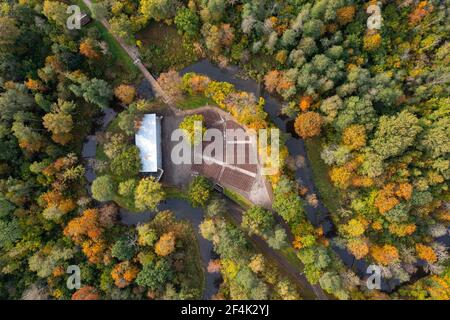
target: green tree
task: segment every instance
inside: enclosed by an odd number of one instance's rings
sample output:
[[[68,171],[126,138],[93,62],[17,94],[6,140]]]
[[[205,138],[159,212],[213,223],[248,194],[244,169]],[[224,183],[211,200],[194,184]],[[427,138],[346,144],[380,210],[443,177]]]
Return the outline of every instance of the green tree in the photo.
[[[136,279],[136,282],[138,285],[147,287],[154,291],[161,291],[165,287],[166,283],[172,280],[174,276],[174,274],[170,267],[169,263],[165,259],[161,259],[156,261],[151,261],[143,266],[143,269],[139,273]]]
[[[132,177],[137,176],[141,167],[140,157],[139,150],[136,146],[132,145],[123,150],[119,155],[112,159],[111,166],[111,170],[114,175],[121,178]]]
[[[198,176],[194,178],[189,187],[188,193],[189,199],[191,203],[194,207],[201,207],[205,206],[208,202],[211,196],[212,189],[212,185],[206,177]]]
[[[160,183],[155,180],[154,177],[149,177],[141,180],[138,185],[135,192],[135,202],[136,208],[143,211],[146,210],[155,210],[158,204],[163,200],[164,200],[166,195]]]
[[[382,116],[379,121],[379,125],[371,142],[371,146],[374,151],[384,159],[401,155],[405,150],[413,145],[416,139],[417,134],[421,132],[422,128],[419,123],[419,119],[414,115],[407,111],[403,111],[397,115],[391,116]]]
[[[275,220],[271,212],[259,206],[254,206],[243,213],[242,226],[247,229],[250,235],[254,234],[267,236],[266,235],[274,229]]]
[[[187,8],[183,8],[178,10],[175,17],[174,21],[179,32],[188,36],[192,38],[196,37],[199,34],[200,22],[198,15],[193,11]]]
[[[115,242],[111,249],[111,253],[113,257],[115,257],[122,261],[131,260],[134,256],[136,252],[136,249],[134,245],[129,238],[124,237]]]
[[[93,198],[99,201],[109,201],[113,199],[115,195],[116,190],[116,186],[114,181],[111,176],[107,175],[102,175],[104,176],[97,177],[93,182],[91,187],[92,193]]]

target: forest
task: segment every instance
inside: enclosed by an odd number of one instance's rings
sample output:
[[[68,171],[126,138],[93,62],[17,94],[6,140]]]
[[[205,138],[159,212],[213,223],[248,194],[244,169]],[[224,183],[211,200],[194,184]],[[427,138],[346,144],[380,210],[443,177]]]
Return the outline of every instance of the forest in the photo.
[[[255,243],[255,237],[299,267],[310,285],[321,287],[329,299],[413,299],[450,300],[449,230],[450,216],[450,85],[449,0],[362,1],[356,0],[97,0],[90,7],[83,1],[31,0],[2,0],[0,14],[0,299],[202,299],[207,273],[220,273],[221,284],[212,299],[309,299],[309,293],[295,281]],[[278,128],[265,107],[266,101],[227,82],[196,72],[178,73],[198,60],[208,59],[223,70],[238,65],[242,78],[255,80],[263,91],[279,102],[279,114],[293,129],[283,134],[277,174],[267,177],[273,193],[271,208],[255,206],[235,196],[229,197],[242,206],[242,221],[236,222],[208,179],[197,176],[184,191],[140,175],[139,151],[133,142],[137,119],[148,112],[167,112],[169,107],[157,97],[149,100],[139,97],[137,88],[142,79],[137,67],[113,38],[118,37],[137,50],[144,65],[156,76],[158,85],[185,111],[211,104],[227,113],[248,129]],[[205,212],[198,233],[192,225],[169,210],[157,211],[151,220],[135,225],[121,224],[121,209],[139,213],[157,210],[159,204],[176,197]],[[341,257],[344,251],[355,261],[379,267],[383,278],[396,284],[394,290],[370,290],[363,276]],[[87,137],[97,131],[99,120],[107,109],[118,113],[105,130],[95,135],[98,144],[93,158],[88,161],[81,154]],[[68,6],[77,5],[94,20],[77,30],[67,28]],[[211,242],[216,256],[204,269],[198,246],[199,236]],[[77,264],[83,275],[81,288],[70,290],[66,284],[68,267]],[[290,153],[288,140],[293,137],[305,143],[307,158],[296,158]],[[309,216],[322,207],[332,227],[331,232]],[[311,169],[315,190],[296,176],[296,170]],[[191,135],[193,121],[205,121],[201,116],[186,116],[179,126]],[[88,166],[96,172],[96,178],[88,182]],[[110,30],[103,27],[102,20],[109,22]]]

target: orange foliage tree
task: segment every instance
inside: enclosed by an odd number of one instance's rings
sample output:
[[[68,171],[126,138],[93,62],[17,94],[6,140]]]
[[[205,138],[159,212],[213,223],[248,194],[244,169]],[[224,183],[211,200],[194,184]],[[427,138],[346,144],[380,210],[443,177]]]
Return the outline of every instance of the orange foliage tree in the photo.
[[[298,135],[303,138],[310,138],[316,136],[320,134],[323,121],[319,113],[310,111],[305,113],[301,113],[296,119],[294,125],[295,130]]]
[[[436,254],[432,248],[428,246],[418,243],[416,245],[416,251],[419,258],[424,260],[428,262],[429,263],[433,263],[437,261],[437,257]]]
[[[135,88],[130,85],[122,84],[118,86],[117,86],[114,91],[115,96],[123,103],[128,105],[129,104],[133,102],[136,92]]]
[[[421,1],[416,7],[409,15],[409,21],[410,25],[416,25],[426,16],[433,10],[433,6],[426,1]]]
[[[350,5],[352,6],[347,6],[340,8],[336,11],[338,22],[342,25],[344,25],[349,23],[354,20],[353,19],[355,15],[356,9],[354,5]]]
[[[308,111],[311,105],[312,101],[312,97],[310,96],[304,96],[302,97],[301,97],[299,105],[301,110],[301,111],[305,112]]]
[[[397,248],[391,245],[387,244],[384,244],[386,245],[380,246],[376,245],[371,247],[370,251],[371,255],[377,263],[379,263],[382,265],[386,266],[398,261],[399,257],[399,254]]]
[[[112,269],[111,275],[114,281],[116,286],[119,288],[124,288],[127,286],[136,278],[138,273],[139,273],[139,269],[128,261],[125,261],[114,266],[113,271]]]
[[[96,288],[91,286],[83,286],[75,292],[74,293],[71,298],[73,300],[99,300],[100,296]]]
[[[103,229],[100,225],[99,220],[99,215],[97,209],[86,209],[80,217],[75,218],[69,222],[64,231],[64,235],[69,237],[73,239],[76,243],[80,243],[87,237],[93,240],[99,240],[103,233]]]
[[[96,47],[95,41],[93,39],[87,38],[82,41],[81,42],[79,48],[80,53],[90,59],[99,59],[100,57],[101,56]]]
[[[356,239],[351,239],[347,244],[347,249],[358,259],[360,259],[366,256],[369,252],[369,247],[366,241],[358,238]]]

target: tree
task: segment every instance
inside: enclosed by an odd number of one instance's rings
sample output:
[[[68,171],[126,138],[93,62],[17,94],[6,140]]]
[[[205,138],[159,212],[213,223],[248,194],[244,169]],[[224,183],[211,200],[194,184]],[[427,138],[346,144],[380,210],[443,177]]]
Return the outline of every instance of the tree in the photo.
[[[162,73],[160,75],[157,80],[158,83],[165,92],[175,101],[179,101],[183,98],[182,91],[182,79],[177,71],[173,70],[169,70],[168,72]]]
[[[80,42],[79,49],[80,53],[85,56],[89,59],[98,60],[101,56],[96,41],[91,38],[87,38]]]
[[[135,190],[137,186],[137,182],[136,179],[129,179],[125,181],[119,183],[118,192],[121,195],[125,197],[133,197],[135,193]]]
[[[137,226],[138,236],[138,242],[140,245],[149,246],[153,246],[156,241],[157,241],[158,237],[156,230],[153,228],[148,224],[140,224]]]
[[[142,270],[139,273],[136,279],[136,283],[141,286],[145,286],[149,288],[154,291],[160,291],[164,288],[166,283],[172,280],[174,276],[174,274],[170,267],[169,263],[165,259],[161,259],[156,261],[152,261],[144,265]]]
[[[371,142],[371,146],[374,151],[384,159],[401,155],[408,147],[412,146],[418,134],[422,131],[422,127],[419,125],[419,121],[416,116],[407,111],[403,111],[397,115],[391,116],[382,116],[379,121],[379,125]]]
[[[92,193],[92,195],[96,200],[101,201],[109,201],[113,199],[115,195],[116,191],[116,184],[110,175],[104,175],[103,176],[97,177],[93,182],[91,187]]]
[[[178,10],[175,17],[174,21],[177,28],[180,33],[185,34],[189,37],[193,38],[197,36],[199,32],[200,21],[198,16],[195,11],[187,8],[183,8]]]
[[[369,52],[374,51],[380,47],[382,39],[380,34],[378,33],[369,33],[364,36],[364,49]]]
[[[148,19],[154,19],[157,21],[173,18],[180,4],[178,0],[140,0],[140,12]]]
[[[193,180],[189,186],[188,196],[192,206],[197,207],[201,206],[202,207],[206,206],[211,196],[212,186],[208,179],[202,176],[196,176]]]
[[[13,18],[6,16],[2,16],[0,19],[0,52],[6,51],[12,47],[20,35],[20,30],[17,26],[17,21]]]
[[[113,174],[118,177],[122,178],[131,177],[137,176],[141,168],[139,149],[136,146],[132,145],[126,148],[120,153],[112,159],[110,167]]]
[[[352,149],[357,150],[365,146],[366,144],[366,134],[365,127],[361,125],[352,125],[344,129],[343,136],[343,143],[348,146]]]
[[[64,3],[59,1],[55,1],[45,0],[43,4],[43,8],[42,10],[45,16],[56,23],[57,25],[65,27],[68,16],[67,9],[67,5]]]
[[[158,241],[156,242],[155,247],[155,253],[160,256],[166,256],[172,253],[175,249],[175,240],[176,240],[174,232],[168,232],[163,234],[162,234]]]
[[[97,289],[95,287],[89,286],[84,286],[74,292],[71,298],[73,300],[100,300],[100,296]]]
[[[92,103],[98,106],[102,109],[104,109],[108,107],[113,94],[112,89],[106,81],[94,78],[92,79],[80,79],[80,86],[73,85],[69,88],[78,96],[82,96],[87,102]]]
[[[45,128],[52,132],[52,139],[56,142],[60,143],[64,145],[71,140],[72,136],[70,133],[73,127],[73,123],[72,116],[63,112],[56,113],[50,113],[46,114],[43,118],[43,124]]]
[[[157,206],[161,201],[165,199],[165,193],[162,188],[161,184],[159,182],[155,181],[154,177],[150,177],[141,179],[136,189],[135,194],[135,204],[138,209],[142,211],[147,210],[155,210]]]
[[[75,218],[70,221],[64,230],[64,235],[71,238],[77,243],[82,243],[86,238],[86,237],[96,241],[100,239],[103,233],[103,229],[99,221],[99,214],[97,209],[86,209],[80,217]]]
[[[114,266],[114,267],[111,272],[111,276],[114,280],[115,284],[118,288],[124,288],[131,284],[132,281],[135,280],[138,275],[139,269],[128,261],[124,261]]]
[[[124,237],[115,242],[111,249],[111,252],[112,256],[117,258],[122,261],[129,260],[131,260],[134,256],[136,252],[136,249],[130,238]]]
[[[281,249],[287,245],[287,236],[286,232],[282,227],[278,226],[277,226],[272,236],[270,236],[267,240],[268,245],[272,248],[276,250],[280,250]]]
[[[271,93],[275,91],[280,81],[281,77],[281,72],[277,70],[272,70],[267,73],[264,78],[265,88],[266,86],[267,91]]]
[[[22,231],[17,220],[15,219],[8,221],[5,219],[0,219],[0,248],[6,248],[10,246],[15,242],[20,239],[22,235]]]
[[[135,43],[135,39],[134,34],[133,25],[131,21],[128,17],[128,16],[124,14],[120,14],[119,16],[115,16],[109,21],[110,25],[111,32],[123,40],[130,45]]]
[[[354,5],[349,5],[351,6],[347,6],[339,8],[336,12],[337,17],[338,21],[341,25],[345,25],[353,21],[353,19],[355,15],[356,9]]]
[[[114,91],[114,95],[123,103],[127,105],[133,102],[136,92],[135,88],[131,85],[122,84],[118,86],[117,86]]]
[[[369,247],[365,240],[359,239],[350,239],[347,245],[347,249],[354,255],[356,259],[361,259],[365,257],[369,252]]]
[[[273,231],[275,221],[272,213],[259,206],[254,206],[243,213],[242,223],[242,227],[248,230],[250,235],[254,234],[267,236],[269,232]]]
[[[91,5],[91,10],[93,18],[100,20],[104,18],[108,15],[108,9],[105,3],[99,2],[93,2]]]
[[[203,115],[199,114],[189,115],[185,116],[183,120],[179,125],[179,129],[182,129],[184,134],[188,139],[191,144],[195,145],[199,143],[203,140],[203,136],[206,131],[204,124],[204,119]]]
[[[427,246],[420,243],[416,243],[415,248],[416,246],[416,251],[419,258],[424,260],[428,263],[432,264],[436,262],[437,261],[437,257],[435,252],[432,247]]]
[[[297,118],[294,125],[296,133],[303,138],[310,138],[319,135],[321,131],[321,127],[323,122],[321,116],[315,112],[310,111],[305,113],[301,113]]]
[[[382,265],[386,266],[396,262],[399,260],[399,256],[398,251],[394,246],[387,244],[386,244],[382,246],[375,245],[371,247],[370,252],[371,255],[377,263],[379,263]]]

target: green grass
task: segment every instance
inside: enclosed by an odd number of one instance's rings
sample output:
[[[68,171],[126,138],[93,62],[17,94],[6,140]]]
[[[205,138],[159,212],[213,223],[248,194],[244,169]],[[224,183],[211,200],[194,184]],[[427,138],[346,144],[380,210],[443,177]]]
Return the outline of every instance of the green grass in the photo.
[[[152,22],[144,29],[139,32],[135,37],[143,43],[141,51],[143,57],[143,61],[147,64],[151,71],[157,74],[167,71],[171,69],[179,70],[195,62],[198,58],[195,52],[192,41],[184,39],[177,31],[174,26],[169,26],[163,23]]]
[[[189,201],[188,197],[187,193],[180,189],[180,188],[173,186],[163,186],[163,188],[166,193],[166,198],[169,199],[176,199]]]
[[[320,156],[322,148],[319,138],[314,138],[305,140],[308,156],[312,169],[314,181],[319,192],[320,196],[323,201],[325,205],[331,212],[335,212],[341,208],[342,196],[340,192],[337,188],[333,186],[329,178],[328,172],[329,168],[323,161]]]
[[[253,203],[252,203],[247,199],[241,195],[229,189],[225,188],[224,189],[224,195],[226,196],[239,205],[243,208],[246,209],[248,209],[253,206]]]
[[[188,95],[187,97],[180,102],[177,103],[177,107],[180,109],[185,110],[195,109],[207,105],[213,105],[214,103],[212,100],[202,95]]]

